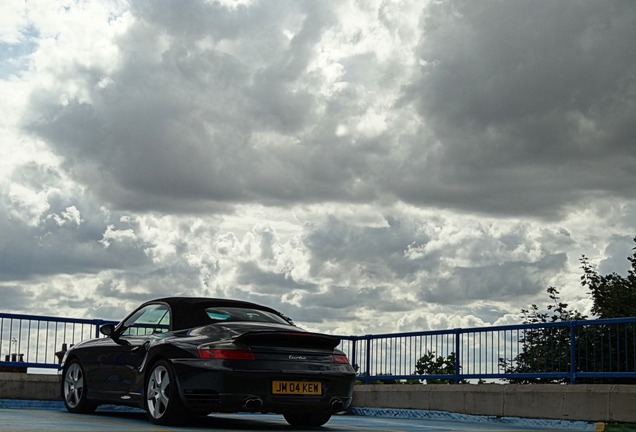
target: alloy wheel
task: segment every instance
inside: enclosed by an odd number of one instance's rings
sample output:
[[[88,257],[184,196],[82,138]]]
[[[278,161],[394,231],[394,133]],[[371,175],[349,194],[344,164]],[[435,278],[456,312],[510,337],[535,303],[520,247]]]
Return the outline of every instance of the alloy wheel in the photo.
[[[68,406],[72,408],[77,408],[81,401],[84,390],[84,375],[81,366],[77,363],[72,363],[68,368],[64,377],[64,397]]]
[[[148,381],[147,396],[147,402],[148,412],[154,419],[160,419],[165,413],[168,408],[170,401],[169,395],[170,381],[168,370],[162,365],[159,365],[154,368]]]

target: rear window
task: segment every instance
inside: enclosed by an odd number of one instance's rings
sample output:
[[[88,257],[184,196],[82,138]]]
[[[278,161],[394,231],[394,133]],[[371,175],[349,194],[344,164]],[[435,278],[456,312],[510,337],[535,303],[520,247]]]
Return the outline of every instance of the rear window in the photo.
[[[220,322],[224,321],[229,322],[245,321],[250,322],[259,322],[285,324],[290,324],[283,318],[273,313],[267,311],[249,308],[227,307],[212,307],[206,308],[205,312],[212,322]]]

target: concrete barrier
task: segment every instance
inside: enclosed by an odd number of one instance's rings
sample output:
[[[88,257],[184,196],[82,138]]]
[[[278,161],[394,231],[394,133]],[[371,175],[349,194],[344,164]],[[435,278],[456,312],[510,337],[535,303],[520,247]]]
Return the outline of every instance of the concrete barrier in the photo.
[[[33,374],[5,372],[0,372],[0,399],[17,399],[40,400],[52,400],[61,399],[60,394],[60,381],[61,377],[57,375]]]
[[[488,416],[579,420],[597,422],[636,422],[636,385],[588,385],[584,384],[570,385],[549,384],[529,385],[507,385],[491,384],[467,385],[379,385],[357,385],[354,392],[353,406],[360,407],[394,408],[428,410]]]

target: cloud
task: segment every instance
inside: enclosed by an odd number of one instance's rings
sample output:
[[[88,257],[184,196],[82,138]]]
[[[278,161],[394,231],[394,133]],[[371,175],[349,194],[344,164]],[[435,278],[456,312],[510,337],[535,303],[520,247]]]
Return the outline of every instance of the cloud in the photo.
[[[635,134],[633,94],[636,51],[631,41],[635,35],[636,8],[630,2],[616,2],[610,7],[593,2],[562,3],[521,1],[512,3],[452,1],[432,5],[423,16],[420,43],[416,51],[421,65],[417,77],[408,88],[404,98],[413,103],[435,138],[435,145],[430,152],[425,150],[406,171],[413,180],[395,187],[403,199],[424,204],[432,202],[489,213],[553,216],[588,194],[600,192],[633,200],[636,162],[632,149]],[[418,172],[428,173],[425,187]]]
[[[421,1],[134,2],[116,0],[78,3],[9,2],[0,6],[0,91],[4,96],[0,119],[0,290],[13,298],[11,306],[28,312],[27,296],[37,295],[42,306],[62,314],[116,318],[145,299],[167,295],[199,295],[239,298],[265,303],[314,328],[337,332],[371,332],[512,322],[519,309],[541,298],[547,286],[563,287],[564,296],[583,306],[589,302],[578,283],[578,259],[584,252],[604,271],[622,271],[632,243],[635,214],[634,95],[636,7],[630,2],[518,2]]]
[[[119,38],[110,63],[88,67],[76,58],[71,65],[74,73],[84,75],[77,84],[83,91],[59,97],[59,88],[42,89],[32,97],[32,113],[25,126],[55,146],[75,176],[118,205],[154,209],[160,196],[163,203],[174,200],[187,211],[192,209],[191,200],[218,202],[237,201],[258,196],[273,200],[291,194],[297,198],[304,188],[281,190],[270,185],[294,185],[287,181],[289,174],[301,176],[302,167],[292,167],[303,158],[289,155],[289,149],[303,149],[284,135],[304,129],[316,108],[312,96],[297,85],[298,75],[305,69],[329,8],[307,3],[308,11],[262,5],[254,8],[226,9],[217,4],[186,5],[165,3],[154,7],[142,6],[131,10],[134,23]],[[267,51],[256,53],[252,43],[274,27],[284,27],[286,20],[299,21],[297,32],[290,41],[278,29],[278,37],[270,37],[261,45]],[[179,18],[185,14],[196,20],[189,32],[183,33]],[[287,144],[273,142],[267,134],[282,135]],[[263,19],[262,12],[274,22]],[[218,29],[213,23],[224,23]],[[113,63],[119,66],[109,72]]]
[[[33,93],[26,128],[56,147],[74,176],[118,207],[167,211],[216,210],[219,205],[247,201],[275,203],[370,200],[385,196],[416,204],[508,215],[530,214],[553,217],[588,194],[602,192],[632,199],[635,161],[630,145],[634,134],[632,102],[634,60],[634,6],[624,2],[607,9],[593,2],[539,5],[526,1],[505,5],[454,1],[421,8],[422,19],[416,28],[393,28],[401,11],[381,7],[383,19],[374,26],[348,23],[345,7],[334,9],[325,3],[258,3],[230,9],[218,3],[186,5],[167,2],[154,5],[138,4],[101,27],[93,42],[109,46],[99,58],[65,58],[64,78],[55,64],[49,67],[59,83],[70,74],[73,85],[43,87]],[[418,42],[410,53],[386,54],[388,45],[406,41],[406,36]],[[64,39],[51,47],[54,53],[86,42]],[[341,29],[350,40],[335,37]],[[326,78],[332,82],[329,88],[320,87]],[[192,23],[184,33],[182,20]],[[376,39],[376,47],[364,41]]]
[[[20,286],[8,284],[9,285],[0,285],[3,295],[3,313],[13,313],[21,309],[23,309],[25,304],[29,304],[32,299],[32,293]]]

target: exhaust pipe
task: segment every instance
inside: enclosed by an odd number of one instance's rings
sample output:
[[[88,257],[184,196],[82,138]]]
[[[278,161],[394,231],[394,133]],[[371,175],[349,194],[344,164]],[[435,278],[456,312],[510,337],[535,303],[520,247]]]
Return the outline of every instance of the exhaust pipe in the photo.
[[[332,412],[336,413],[342,411],[344,408],[344,402],[340,399],[335,399],[331,401],[330,407],[332,411]]]
[[[263,402],[261,398],[257,397],[251,397],[244,400],[242,406],[247,410],[252,411],[256,411],[260,410],[263,404]]]

